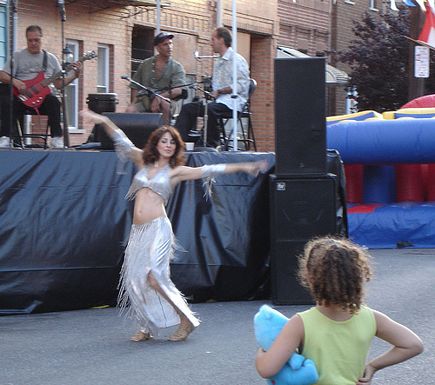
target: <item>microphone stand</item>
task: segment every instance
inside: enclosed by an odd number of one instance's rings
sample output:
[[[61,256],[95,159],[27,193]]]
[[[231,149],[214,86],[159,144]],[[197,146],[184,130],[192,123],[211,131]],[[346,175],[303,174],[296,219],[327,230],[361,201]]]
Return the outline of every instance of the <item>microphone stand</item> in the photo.
[[[15,102],[13,92],[13,75],[15,68],[15,62],[14,55],[15,45],[14,47],[16,29],[17,7],[16,0],[9,0],[10,12],[9,16],[10,22],[10,33],[11,35],[9,40],[10,44],[9,48],[10,54],[10,81],[8,89],[9,93],[9,104],[10,108],[9,121],[9,126],[10,128],[14,127],[14,118]],[[20,144],[23,149],[24,145],[22,134],[22,132],[18,132],[20,139]]]
[[[199,87],[196,87],[196,89],[204,93],[205,99],[204,114],[204,146],[207,147],[207,136],[208,116],[208,104],[207,95],[210,99],[214,100],[215,99],[211,94],[211,93]],[[193,57],[198,61],[199,61],[204,58],[215,59],[219,57],[221,55],[200,55],[198,51],[195,51]]]
[[[64,148],[70,146],[68,125],[65,91],[66,83],[65,84],[66,72],[66,68],[68,64],[66,59],[67,55],[71,52],[65,43],[64,30],[64,24],[66,21],[66,16],[64,6],[64,4],[58,3],[61,19],[61,29],[62,53],[62,61],[61,65],[62,69],[62,85],[60,91],[62,106],[62,120],[63,130]]]
[[[156,93],[164,91],[170,91],[174,89],[179,88],[190,87],[198,83],[198,82],[195,81],[195,82],[188,83],[180,85],[168,87],[163,87],[165,88],[155,90]],[[139,90],[140,95],[143,95],[141,90],[140,92]],[[121,78],[125,78],[124,76]]]
[[[121,79],[126,80],[140,88],[145,91],[150,95],[157,97],[169,103],[171,102],[169,98],[164,97],[152,89],[145,86],[133,80],[128,76],[127,75],[123,75],[122,77],[121,75]],[[179,86],[177,87],[173,87],[176,88],[181,87]]]
[[[186,88],[184,87],[192,88],[193,85],[197,84],[197,82],[190,82],[192,83],[188,83],[180,85],[169,87],[165,87],[161,89],[154,90],[154,92],[158,94],[161,92],[165,91],[169,91],[170,94],[172,90],[179,88]],[[170,99],[176,101],[180,99],[184,99],[188,96],[183,96],[183,92],[178,97],[177,95],[174,99]],[[141,90],[140,92],[139,90],[137,96],[142,96],[146,95],[149,91]],[[183,90],[181,91],[185,91],[186,90]],[[126,78],[124,77],[123,77],[121,78]]]
[[[209,99],[213,100],[215,99],[211,94],[211,93],[200,87],[196,86],[194,88],[199,91],[202,92],[205,98],[204,113],[204,122],[203,137],[203,141],[204,147],[208,147],[207,142],[208,122],[208,101]]]

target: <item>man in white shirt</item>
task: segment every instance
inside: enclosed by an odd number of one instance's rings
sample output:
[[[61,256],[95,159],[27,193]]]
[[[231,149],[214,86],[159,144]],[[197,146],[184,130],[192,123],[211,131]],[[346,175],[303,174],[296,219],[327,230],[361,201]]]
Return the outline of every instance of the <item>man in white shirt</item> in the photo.
[[[246,61],[240,54],[236,54],[231,47],[232,43],[232,37],[230,31],[223,27],[219,27],[212,33],[211,44],[214,52],[220,54],[214,65],[212,81],[212,90],[211,95],[215,100],[208,103],[207,108],[208,121],[207,122],[207,145],[213,147],[220,145],[220,134],[218,128],[218,122],[219,116],[231,114],[234,107],[234,100],[231,96],[233,92],[232,86],[233,82],[233,61],[236,60],[237,64],[237,110],[241,111],[247,100],[248,96],[250,82],[248,65]],[[200,102],[198,103],[189,103],[184,105],[176,121],[175,126],[179,131],[185,141],[193,141],[189,136],[189,131],[196,128],[196,118],[199,116],[204,116],[204,105]]]

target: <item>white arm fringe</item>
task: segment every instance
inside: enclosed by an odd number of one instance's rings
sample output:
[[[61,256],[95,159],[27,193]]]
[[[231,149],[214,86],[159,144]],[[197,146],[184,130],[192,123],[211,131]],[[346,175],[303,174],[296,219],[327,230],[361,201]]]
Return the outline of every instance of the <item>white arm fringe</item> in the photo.
[[[212,196],[212,187],[214,182],[215,184],[215,180],[214,177],[225,173],[226,165],[224,164],[217,164],[213,165],[205,165],[201,167],[202,171],[203,182],[203,186],[205,191],[204,193],[204,197],[208,200],[208,198]]]
[[[112,133],[111,137],[114,143],[116,152],[119,158],[122,162],[124,162],[129,159],[130,159],[130,155],[134,146],[134,145],[121,129],[117,129]]]

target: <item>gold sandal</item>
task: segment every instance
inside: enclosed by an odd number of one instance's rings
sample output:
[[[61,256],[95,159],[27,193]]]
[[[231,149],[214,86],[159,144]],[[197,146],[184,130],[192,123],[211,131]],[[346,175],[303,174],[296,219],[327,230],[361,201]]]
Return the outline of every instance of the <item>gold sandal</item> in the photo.
[[[130,340],[136,342],[145,341],[153,338],[149,332],[139,331],[137,333],[130,338]]]
[[[174,334],[169,337],[169,341],[175,342],[184,341],[188,336],[194,329],[194,325],[189,322],[184,324],[180,324],[179,328],[176,330]]]

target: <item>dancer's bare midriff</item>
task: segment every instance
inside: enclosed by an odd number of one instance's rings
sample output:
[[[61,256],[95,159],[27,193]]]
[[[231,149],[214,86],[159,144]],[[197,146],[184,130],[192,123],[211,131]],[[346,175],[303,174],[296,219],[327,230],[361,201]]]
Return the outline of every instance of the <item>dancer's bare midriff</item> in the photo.
[[[158,194],[148,188],[141,188],[137,193],[135,199],[133,222],[134,224],[138,225],[150,222],[155,219],[166,215],[165,207],[163,198]]]

